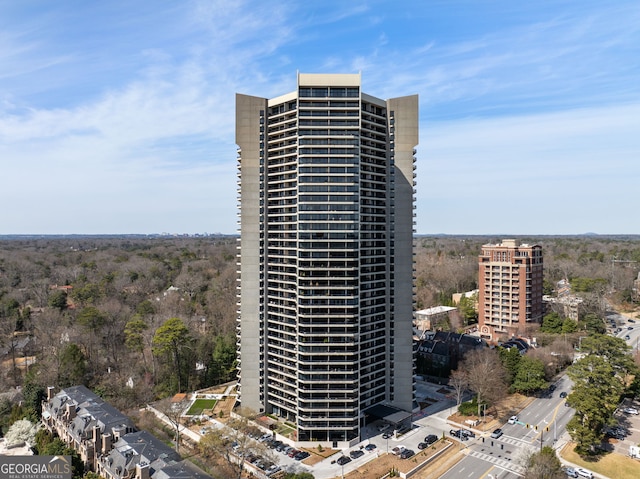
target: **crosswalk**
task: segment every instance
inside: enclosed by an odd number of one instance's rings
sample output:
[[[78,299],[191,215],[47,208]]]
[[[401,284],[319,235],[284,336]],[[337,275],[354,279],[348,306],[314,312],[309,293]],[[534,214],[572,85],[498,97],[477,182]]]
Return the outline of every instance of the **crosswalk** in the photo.
[[[493,465],[521,476],[524,475],[525,467],[522,465],[525,457],[535,451],[535,447],[531,445],[530,441],[503,435],[498,439],[485,438],[485,443],[480,442],[466,449],[466,455],[480,459]]]
[[[503,435],[496,441],[499,443],[505,443],[516,447],[523,448],[531,448],[531,439],[520,439],[509,436]]]
[[[518,475],[523,475],[525,471],[524,467],[507,458],[502,454],[486,454],[488,453],[472,450],[467,451],[467,455],[477,458],[514,473]]]

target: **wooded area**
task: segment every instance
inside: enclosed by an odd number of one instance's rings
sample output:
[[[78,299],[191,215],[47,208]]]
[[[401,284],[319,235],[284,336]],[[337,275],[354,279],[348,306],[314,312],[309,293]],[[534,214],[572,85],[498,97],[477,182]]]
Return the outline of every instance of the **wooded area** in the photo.
[[[15,238],[0,239],[0,351],[2,355],[0,374],[0,392],[22,385],[30,387],[63,386],[82,383],[94,390],[117,408],[124,410],[177,392],[203,388],[235,378],[236,308],[236,237],[69,237]],[[640,268],[640,237],[583,237],[518,238],[523,242],[540,244],[543,248],[545,268],[545,291],[550,293],[559,279],[571,279],[596,313],[601,314],[604,299],[623,305],[634,301],[632,286]],[[416,270],[417,304],[418,309],[450,303],[452,293],[471,290],[477,287],[477,258],[483,244],[501,242],[501,237],[438,237],[416,237]]]

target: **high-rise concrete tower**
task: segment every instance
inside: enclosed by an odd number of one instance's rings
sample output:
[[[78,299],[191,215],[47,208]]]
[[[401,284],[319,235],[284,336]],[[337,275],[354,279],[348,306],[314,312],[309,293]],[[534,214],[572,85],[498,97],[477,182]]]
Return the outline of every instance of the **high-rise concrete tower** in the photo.
[[[298,90],[272,99],[236,95],[236,142],[238,146],[239,214],[240,219],[238,341],[240,399],[242,406],[284,418],[297,427],[297,442],[343,447],[358,440],[369,408],[380,404],[410,412],[414,406],[413,379],[412,317],[414,293],[413,259],[415,150],[418,140],[418,95],[384,100],[362,93],[360,74],[298,74]]]

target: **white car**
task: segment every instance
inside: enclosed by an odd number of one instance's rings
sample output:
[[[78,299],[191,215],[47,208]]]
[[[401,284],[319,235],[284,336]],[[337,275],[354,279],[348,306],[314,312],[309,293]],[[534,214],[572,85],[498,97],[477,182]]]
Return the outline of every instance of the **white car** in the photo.
[[[638,415],[639,413],[638,409],[630,407],[628,407],[623,410],[624,413],[629,414]]]
[[[579,477],[578,474],[574,468],[570,467],[564,467],[563,469],[565,473],[568,477],[574,478],[578,478]]]
[[[592,472],[582,468],[575,468],[575,472],[579,475],[577,476],[583,477],[589,479],[593,479],[593,477],[594,477]]]
[[[508,421],[509,424],[516,424],[518,420],[518,416],[511,416]]]

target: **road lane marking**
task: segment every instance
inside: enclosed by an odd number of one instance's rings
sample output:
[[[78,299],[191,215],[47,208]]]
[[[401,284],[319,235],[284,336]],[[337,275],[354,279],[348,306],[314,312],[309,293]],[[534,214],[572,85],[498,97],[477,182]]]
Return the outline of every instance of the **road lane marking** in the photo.
[[[561,401],[556,407],[553,412],[552,418],[550,419],[549,423],[543,426],[542,425],[538,425],[538,430],[534,437],[530,442],[533,443],[538,441],[540,437],[544,432],[544,428],[548,428],[550,430],[546,432],[551,432],[551,427],[556,420],[557,415],[560,408],[563,404]]]

